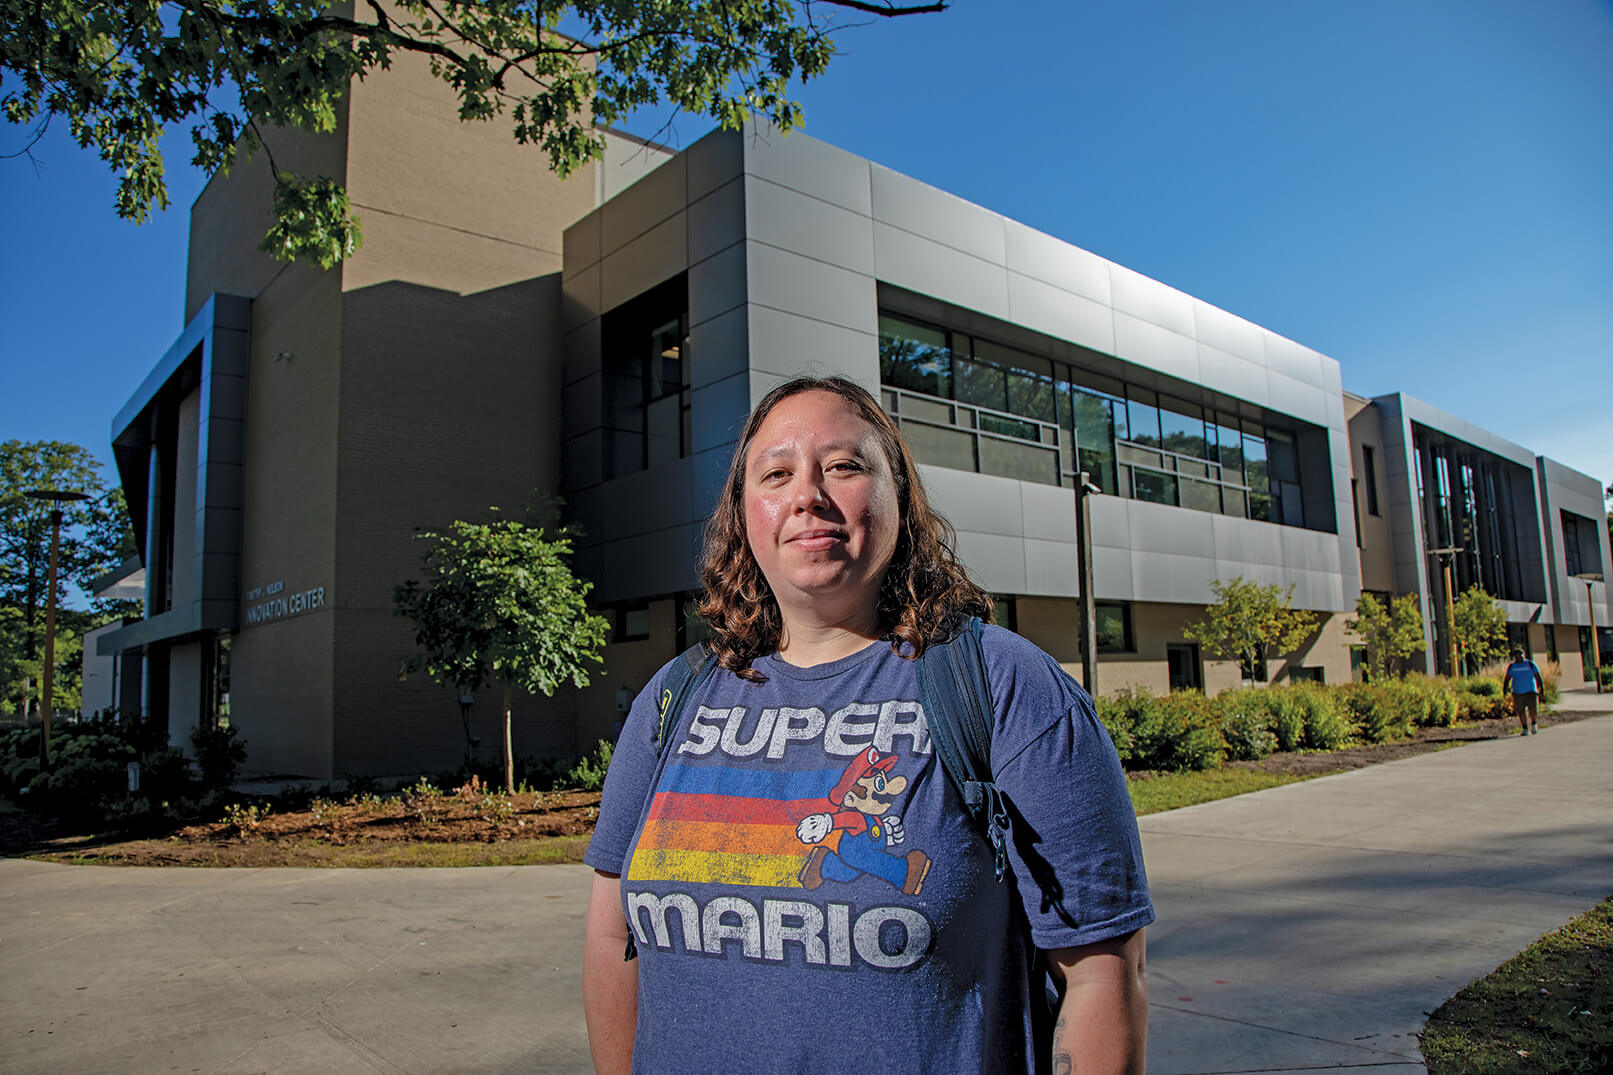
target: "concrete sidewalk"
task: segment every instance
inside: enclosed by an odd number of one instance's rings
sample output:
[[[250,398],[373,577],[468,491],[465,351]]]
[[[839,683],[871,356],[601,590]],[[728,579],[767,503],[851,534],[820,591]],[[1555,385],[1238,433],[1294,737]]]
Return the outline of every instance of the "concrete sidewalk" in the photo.
[[[0,1068],[8,1072],[492,1072],[589,1070],[576,973],[589,871],[581,866],[437,870],[234,870],[71,867],[0,859]],[[1612,891],[1613,718],[1547,728],[1537,737],[1493,741],[1142,819],[1160,921],[1151,932],[1151,1072],[1263,1071],[1349,1065],[1420,1071],[1415,1038],[1424,1014],[1463,985]]]
[[[1170,1075],[1370,1066],[1384,1070],[1423,1071],[1416,1037],[1429,1011],[1536,939],[1613,892],[1613,719],[1600,717],[1545,729],[1538,736],[1495,740],[1140,819],[1159,922],[1150,932],[1150,1071]]]

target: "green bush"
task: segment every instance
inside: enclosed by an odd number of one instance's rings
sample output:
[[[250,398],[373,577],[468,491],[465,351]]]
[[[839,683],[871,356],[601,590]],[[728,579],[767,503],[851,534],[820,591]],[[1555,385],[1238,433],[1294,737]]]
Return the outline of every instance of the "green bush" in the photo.
[[[1365,742],[1376,743],[1406,737],[1425,708],[1419,692],[1401,682],[1390,681],[1376,684],[1352,683],[1338,688],[1340,700],[1353,737]]]
[[[1136,762],[1139,754],[1139,736],[1151,738],[1157,734],[1158,715],[1154,708],[1152,695],[1145,690],[1135,690],[1127,688],[1110,697],[1097,699],[1096,706],[1100,721],[1105,727],[1123,764]],[[1138,765],[1127,765],[1128,769],[1142,767]]]
[[[1278,750],[1279,738],[1270,728],[1268,711],[1262,705],[1234,705],[1223,712],[1221,731],[1229,756],[1236,760],[1257,760],[1265,757]]]
[[[597,791],[602,789],[609,766],[613,750],[613,744],[610,740],[600,739],[593,755],[582,757],[567,775],[567,782],[570,786],[587,791]]]
[[[1270,711],[1270,726],[1277,740],[1279,749],[1286,751],[1298,750],[1305,745],[1306,717],[1305,688],[1299,685],[1267,689],[1268,698],[1267,705]]]
[[[1158,717],[1147,738],[1139,737],[1138,745],[1143,767],[1168,771],[1218,769],[1223,763],[1226,746],[1215,707],[1201,691],[1182,691],[1155,698],[1150,709]]]
[[[202,785],[206,789],[225,788],[234,780],[238,767],[246,758],[245,744],[239,740],[237,731],[225,719],[214,725],[200,725],[192,731],[190,737]]]
[[[1302,714],[1305,747],[1318,750],[1335,750],[1347,745],[1351,737],[1351,727],[1345,716],[1343,704],[1336,690],[1319,685],[1301,685],[1293,688],[1293,697]]]

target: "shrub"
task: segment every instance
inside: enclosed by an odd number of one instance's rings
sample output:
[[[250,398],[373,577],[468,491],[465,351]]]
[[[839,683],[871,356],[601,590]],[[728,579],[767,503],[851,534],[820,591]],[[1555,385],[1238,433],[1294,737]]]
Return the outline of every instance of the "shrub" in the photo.
[[[1157,724],[1149,729],[1151,734],[1146,738],[1139,736],[1138,745],[1145,767],[1169,771],[1213,769],[1222,766],[1226,746],[1215,707],[1201,691],[1180,691],[1153,699],[1151,711],[1157,715]]]
[[[1318,750],[1333,750],[1345,746],[1350,740],[1351,728],[1344,714],[1342,702],[1335,690],[1317,685],[1304,685],[1294,688],[1292,697],[1302,714],[1305,746]]]
[[[1097,710],[1100,721],[1105,726],[1123,764],[1139,759],[1139,738],[1153,738],[1157,733],[1159,716],[1154,707],[1154,697],[1145,690],[1127,688],[1110,697],[1097,700]]]
[[[1297,685],[1266,691],[1269,696],[1267,704],[1270,711],[1270,727],[1277,740],[1279,749],[1286,751],[1296,750],[1305,745],[1306,707],[1304,700],[1305,690]]]
[[[203,789],[226,788],[235,778],[238,767],[246,758],[245,744],[238,740],[237,730],[230,725],[226,719],[210,726],[201,724],[192,731],[190,737]]]
[[[587,791],[597,791],[603,788],[613,749],[613,742],[601,738],[597,744],[595,752],[580,759],[567,775],[568,785]]]
[[[1229,756],[1238,760],[1258,760],[1276,751],[1279,745],[1278,736],[1270,729],[1268,713],[1265,706],[1240,704],[1228,707],[1224,712],[1221,723],[1221,731]]]
[[[1541,676],[1544,685],[1539,701],[1545,705],[1554,705],[1559,701],[1560,695],[1559,685],[1561,674],[1560,663],[1553,661],[1548,661],[1541,669]]]
[[[1378,684],[1353,683],[1339,687],[1339,697],[1353,737],[1372,744],[1406,736],[1423,706],[1414,689],[1401,683],[1391,682]]]

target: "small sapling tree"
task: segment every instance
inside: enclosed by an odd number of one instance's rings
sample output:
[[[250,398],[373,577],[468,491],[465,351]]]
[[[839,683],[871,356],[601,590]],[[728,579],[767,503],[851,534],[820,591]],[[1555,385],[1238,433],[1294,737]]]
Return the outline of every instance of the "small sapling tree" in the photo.
[[[1359,635],[1367,647],[1368,669],[1374,678],[1404,671],[1404,662],[1424,647],[1423,627],[1415,594],[1404,594],[1386,603],[1369,593],[1361,593],[1357,603],[1357,616],[1346,622],[1346,627]]]
[[[1477,586],[1471,586],[1455,600],[1452,611],[1452,631],[1463,665],[1473,661],[1480,665],[1503,656],[1508,648],[1506,612],[1493,597]]]
[[[1285,591],[1275,584],[1263,585],[1239,576],[1228,582],[1212,581],[1211,587],[1215,600],[1205,608],[1203,619],[1187,626],[1184,632],[1186,639],[1199,643],[1212,655],[1220,659],[1237,661],[1251,675],[1261,668],[1268,656],[1288,654],[1302,645],[1315,626],[1314,614],[1292,608],[1293,584]]]
[[[413,622],[418,653],[403,660],[403,676],[424,672],[434,683],[460,691],[476,691],[495,685],[503,687],[503,760],[506,792],[515,791],[511,728],[511,705],[514,689],[550,696],[566,680],[579,688],[589,684],[588,664],[600,664],[608,623],[586,609],[586,596],[592,585],[574,576],[567,562],[573,547],[564,531],[551,536],[541,527],[496,516],[487,523],[456,521],[441,529],[424,529],[416,536],[429,544],[423,556],[423,580],[410,580],[394,589],[395,612]]]

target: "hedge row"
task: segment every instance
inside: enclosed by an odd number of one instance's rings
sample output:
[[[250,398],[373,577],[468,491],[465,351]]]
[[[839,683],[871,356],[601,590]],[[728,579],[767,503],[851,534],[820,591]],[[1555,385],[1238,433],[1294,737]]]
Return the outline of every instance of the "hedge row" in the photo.
[[[1498,679],[1477,676],[1452,680],[1412,677],[1375,684],[1355,683],[1338,686],[1298,684],[1228,691],[1211,698],[1196,691],[1157,696],[1139,688],[1098,700],[1098,713],[1127,769],[1173,771],[1219,768],[1225,760],[1256,760],[1279,750],[1334,750],[1353,743],[1374,743],[1406,738],[1418,728],[1507,716],[1510,711]]]

